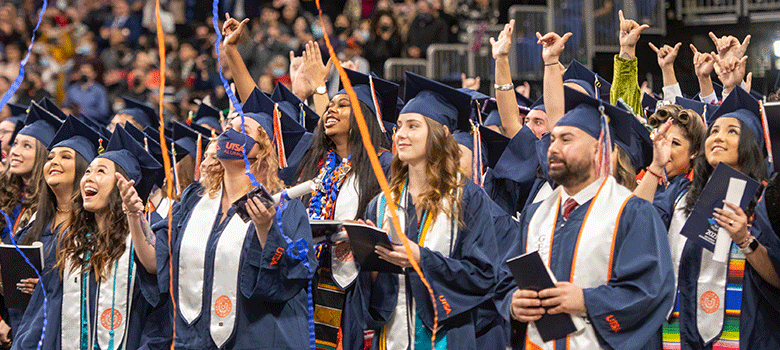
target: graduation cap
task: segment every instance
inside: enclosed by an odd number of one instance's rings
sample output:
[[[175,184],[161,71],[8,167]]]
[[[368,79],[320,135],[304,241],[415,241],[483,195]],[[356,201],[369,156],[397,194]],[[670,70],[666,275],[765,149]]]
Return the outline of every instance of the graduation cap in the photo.
[[[759,147],[765,151],[767,151],[765,146],[767,141],[762,124],[763,119],[760,105],[758,100],[742,89],[741,87],[737,86],[731,92],[716,111],[709,117],[708,124],[710,124],[719,118],[724,117],[731,117],[739,120],[746,124],[755,137]]]
[[[273,111],[275,103],[270,97],[255,87],[250,95],[243,104],[243,110],[245,118],[250,118],[258,122],[264,129],[270,138],[273,139],[274,132],[273,131],[273,116],[268,113]]]
[[[24,117],[26,117],[28,107],[23,105],[11,103],[10,102],[6,104],[9,108],[11,115],[12,116],[5,120],[7,120],[14,117],[24,119]]]
[[[487,115],[482,124],[486,126],[495,125],[501,126],[502,125],[499,112],[498,111],[497,101],[494,97],[484,102],[482,112]],[[515,91],[515,95],[519,110],[521,115],[526,115],[530,112],[531,108],[535,103],[521,94]],[[540,98],[541,109],[544,111],[542,102],[544,101]]]
[[[408,113],[417,113],[432,119],[448,128],[452,134],[457,130],[466,131],[471,131],[470,114],[471,109],[470,105],[471,97],[467,94],[441,83],[407,71],[405,77],[405,87],[404,96],[406,100],[406,104],[399,114]]]
[[[222,126],[220,121],[224,118],[221,112],[213,107],[208,105],[204,103],[201,103],[196,113],[190,118],[188,120],[187,124],[190,126],[194,124],[199,125],[199,126],[204,125],[214,129],[217,134],[221,133],[223,131]]]
[[[98,132],[94,130],[74,116],[68,116],[53,138],[48,149],[51,150],[56,147],[67,147],[72,149],[83,157],[87,162],[91,162],[98,154],[105,141]]]
[[[469,132],[459,131],[452,134],[458,144],[462,145],[466,147],[473,153],[475,144],[473,135]],[[481,147],[482,163],[484,166],[488,161],[487,157],[488,151],[481,139],[479,142]]]
[[[511,139],[486,127],[480,125],[480,134],[482,139],[482,143],[485,145],[487,153],[487,166],[490,168],[495,168],[501,156],[509,143]]]
[[[277,83],[272,95],[271,96],[272,101],[278,103],[280,110],[284,110],[286,113],[300,124],[305,127],[307,131],[312,132],[316,128],[320,118],[317,114],[295,95],[283,84]]]
[[[159,127],[159,122],[158,115],[153,108],[142,102],[126,96],[121,96],[125,103],[125,108],[115,113],[118,115],[121,114],[125,114],[134,118],[139,124],[145,128],[150,126],[156,129]]]
[[[211,130],[205,128],[198,125],[187,126],[187,125],[181,122],[174,122],[172,125],[172,131],[174,143],[185,149],[187,153],[197,160],[199,154],[201,158],[207,148],[211,133]],[[200,151],[198,145],[200,142]],[[200,164],[196,164],[197,167]]]
[[[60,119],[64,121],[67,117],[67,116],[52,100],[47,97],[43,97],[40,102],[39,105]]]
[[[126,173],[128,180],[135,180],[134,186],[143,202],[146,202],[149,195],[162,170],[162,166],[150,153],[145,150],[143,145],[138,142],[126,131],[121,127],[117,127],[112,135],[105,152],[97,157],[111,160]]]
[[[357,96],[357,99],[367,105],[375,115],[383,121],[383,130],[390,131],[397,119],[398,113],[400,111],[398,94],[399,90],[399,85],[390,81],[379,78],[374,74],[368,75],[348,69],[345,70],[349,79]],[[342,84],[337,94],[348,94]],[[401,109],[403,105],[403,101],[401,101],[401,105]],[[377,112],[377,106],[378,104],[379,112]],[[376,96],[376,103],[373,101]],[[373,82],[373,91],[371,86]]]
[[[694,111],[699,114],[702,118],[709,119],[718,108],[718,106],[712,104],[677,96],[675,100],[675,104],[679,105],[684,109],[689,109]]]
[[[610,105],[565,86],[564,93],[566,112],[562,118],[557,122],[555,126],[571,126],[579,128],[597,140],[601,133],[601,127],[599,106],[604,106],[604,112],[608,118],[612,142],[617,144],[627,153],[636,169],[644,169],[652,160],[652,142],[649,137],[649,132],[631,113],[615,106]]]
[[[45,146],[48,147],[57,131],[62,124],[62,121],[52,114],[47,111],[36,103],[32,102],[27,116],[24,122],[24,127],[17,134],[31,136],[35,138]]]
[[[529,109],[532,110],[540,110],[544,112],[546,112],[546,109],[544,105],[544,96],[541,96],[529,106]]]
[[[646,117],[652,115],[656,111],[659,100],[653,96],[644,92],[641,101],[642,108]]]
[[[780,102],[771,102],[763,105],[767,119],[768,130],[771,139],[772,149],[772,155],[780,154]],[[779,170],[778,167],[773,165],[773,167],[775,172]],[[775,163],[773,159],[773,163]]]
[[[137,127],[131,125],[130,127],[125,126],[125,130],[129,133],[140,143],[144,144],[146,146],[148,143],[149,152],[163,165],[162,156],[162,150],[159,141],[159,131],[150,127],[145,128],[139,135]],[[171,145],[173,145],[173,151],[175,151],[176,157],[175,162],[179,161],[189,154],[187,150],[179,144],[175,143],[170,137],[166,136],[165,141],[168,148],[168,156],[171,157]],[[167,132],[170,129],[166,129]]]
[[[96,131],[108,141],[111,137],[112,133],[103,125],[88,117],[84,116],[83,116],[82,120],[84,124],[85,124],[90,127],[94,130]]]
[[[562,76],[564,83],[571,82],[583,87],[591,97],[599,98],[605,101],[610,101],[610,94],[611,84],[607,81],[577,61],[573,60]],[[596,93],[597,83],[598,87],[599,96],[596,96]]]

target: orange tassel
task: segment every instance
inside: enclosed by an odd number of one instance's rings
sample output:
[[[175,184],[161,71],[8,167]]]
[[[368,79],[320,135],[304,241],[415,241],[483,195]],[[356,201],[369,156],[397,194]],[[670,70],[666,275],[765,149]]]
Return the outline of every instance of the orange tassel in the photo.
[[[197,144],[197,151],[195,161],[195,170],[194,179],[195,181],[199,181],[200,177],[200,166],[202,159],[202,135],[198,133]]]
[[[280,117],[279,115],[278,104],[274,104],[273,119],[274,139],[276,143],[279,159],[280,168],[288,167],[286,156],[283,140]]]

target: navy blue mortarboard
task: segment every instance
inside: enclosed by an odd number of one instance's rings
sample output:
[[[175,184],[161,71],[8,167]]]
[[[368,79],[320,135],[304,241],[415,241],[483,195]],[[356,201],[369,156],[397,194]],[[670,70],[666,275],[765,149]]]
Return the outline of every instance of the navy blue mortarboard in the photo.
[[[373,74],[369,75],[346,69],[345,70],[356,94],[358,100],[362,102],[368,106],[373,113],[381,116],[382,121],[390,123],[395,123],[400,109],[398,105],[398,99],[399,85],[395,83],[382,79]],[[371,84],[372,80],[374,85],[374,90],[379,110],[379,114],[377,114],[377,107],[374,102],[374,94],[371,89]],[[340,89],[337,94],[347,94],[342,84]],[[387,124],[383,122],[383,126],[387,131]]]
[[[211,132],[210,130],[198,125],[188,126],[186,124],[179,122],[174,122],[172,126],[173,136],[174,143],[184,148],[189,155],[196,159],[198,154],[198,139],[200,136],[201,140],[200,155],[202,156],[206,149],[207,148]]]
[[[649,137],[649,132],[631,113],[615,106],[603,103],[604,111],[609,119],[609,124],[612,141],[620,146],[627,153],[636,169],[641,169],[647,166],[652,159],[652,142]],[[579,128],[594,138],[598,141],[601,132],[600,111],[601,101],[570,88],[564,87],[564,94],[566,109],[566,113],[556,124],[556,126],[571,126]]]
[[[205,125],[209,127],[214,129],[216,134],[219,134],[223,131],[221,123],[222,116],[221,112],[213,107],[208,105],[204,103],[201,103],[197,111],[192,119],[188,121],[188,125],[196,124],[199,125]]]
[[[591,97],[598,98],[608,102],[610,101],[610,94],[611,84],[601,77],[587,68],[576,60],[573,60],[562,76],[564,83],[571,82],[581,86],[586,90]],[[596,84],[597,80],[600,86],[598,88],[599,96],[596,96]]]
[[[458,88],[457,90],[464,93],[468,94],[471,98],[472,113],[470,117],[471,118],[476,121],[480,120],[478,118],[479,114],[477,113],[482,113],[484,109],[483,106],[490,100],[490,96],[484,94],[478,91],[466,88]]]
[[[125,108],[115,113],[118,114],[126,114],[132,117],[144,128],[150,126],[156,129],[159,127],[159,120],[157,114],[153,108],[142,102],[126,96],[121,96],[125,103]]]
[[[469,122],[471,97],[467,94],[441,83],[407,71],[405,77],[405,87],[404,96],[406,100],[406,104],[399,114],[408,113],[417,113],[427,117],[447,127],[453,134],[456,130],[471,131],[471,123]]]
[[[480,133],[482,140],[482,142],[485,146],[487,153],[487,166],[494,169],[504,151],[509,143],[510,139],[509,138],[486,127],[480,125]]]
[[[302,126],[304,126],[308,132],[312,132],[316,128],[320,118],[317,114],[295,95],[283,84],[277,83],[277,84],[271,96],[271,100],[279,104],[279,109],[285,111],[288,115],[299,123],[303,122]]]
[[[28,107],[26,106],[12,103],[8,102],[7,105],[12,116],[5,120],[7,120],[11,118],[20,118],[22,121],[26,116]],[[13,120],[14,123],[17,120]]]
[[[472,101],[481,101],[486,100],[490,98],[491,97],[487,95],[475,90],[467,88],[457,88],[458,91],[468,94],[471,98]]]
[[[72,149],[83,157],[89,163],[98,155],[100,147],[108,141],[103,139],[100,134],[74,116],[68,116],[53,138],[48,149],[50,150],[56,147],[67,147]]]
[[[648,117],[654,113],[656,113],[655,112],[657,108],[658,99],[651,95],[644,92],[641,101],[642,107],[646,117]]]
[[[250,118],[258,122],[264,129],[268,135],[269,139],[273,140],[274,133],[273,130],[273,120],[272,113],[274,109],[274,101],[267,95],[255,87],[249,97],[247,98],[242,107],[245,118]]]
[[[97,157],[111,160],[126,173],[128,180],[135,180],[134,186],[140,198],[145,203],[149,195],[162,170],[162,166],[150,153],[145,150],[143,145],[138,142],[126,131],[121,127],[117,127],[113,133],[105,152]]]
[[[159,141],[159,131],[150,127],[145,128],[143,132],[139,132],[137,128],[131,125],[129,128],[126,124],[125,129],[134,139],[145,146],[148,145],[149,151],[158,161],[160,164],[164,164],[162,160],[162,150]],[[172,151],[171,146],[173,144],[173,150],[176,154],[176,163],[189,154],[185,148],[173,141],[170,137],[166,136],[165,138],[166,146],[168,146],[168,156],[170,157]],[[166,132],[170,129],[169,127]]]
[[[52,100],[47,97],[43,97],[40,102],[39,105],[45,109],[49,112],[58,117],[59,119],[64,120],[68,117],[67,116]]]
[[[12,132],[8,142],[8,145],[13,145],[16,136],[21,130],[24,126],[24,121],[18,120],[15,123],[13,132]],[[9,117],[6,121],[10,119]]]
[[[546,110],[544,104],[544,96],[540,96],[533,104],[532,103],[529,107],[530,110],[540,110],[544,112],[546,112]]]
[[[112,133],[103,125],[86,116],[83,116],[82,120],[84,124],[85,124],[98,132],[102,136],[107,140],[109,140],[111,136]]]
[[[474,142],[473,135],[469,132],[462,131],[458,131],[453,134],[453,136],[458,144],[462,145],[466,147],[474,153]],[[488,151],[481,139],[480,142],[481,151],[482,159],[482,165],[486,164],[488,161],[487,157]]]
[[[297,182],[295,176],[298,168],[305,154],[310,147],[313,141],[313,134],[309,132],[295,120],[280,110],[280,120],[285,157],[287,166],[279,170],[279,177],[288,185],[293,185]]]
[[[718,110],[718,106],[712,104],[677,96],[675,100],[675,104],[679,105],[684,109],[689,109],[694,111],[706,119],[708,119]]]
[[[501,126],[502,125],[496,99],[492,98],[484,102],[483,113],[487,115],[482,125],[488,126],[493,125]],[[521,114],[526,115],[530,112],[531,108],[535,103],[521,94],[515,91],[516,101]],[[544,105],[540,104],[543,111]],[[539,101],[544,102],[541,98]]]
[[[36,103],[32,101],[27,117],[24,122],[25,126],[17,134],[31,136],[35,138],[45,146],[48,147],[57,131],[62,124],[62,121],[55,116],[44,109]]]
[[[736,86],[721,104],[719,108],[712,115],[708,117],[708,125],[721,117],[731,117],[739,120],[746,124],[755,137],[759,147],[765,151],[765,144],[766,144],[763,126],[762,125],[762,118],[761,109],[758,100],[742,89],[741,87]]]

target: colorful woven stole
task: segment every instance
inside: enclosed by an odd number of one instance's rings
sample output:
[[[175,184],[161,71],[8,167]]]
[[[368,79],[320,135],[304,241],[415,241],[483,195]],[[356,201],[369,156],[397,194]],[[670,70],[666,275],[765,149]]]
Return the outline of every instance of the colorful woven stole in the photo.
[[[726,297],[726,314],[724,320],[724,328],[719,338],[713,342],[712,350],[718,350],[739,349],[739,328],[740,308],[745,262],[745,258],[737,246],[732,243],[731,252],[728,271]],[[679,318],[679,295],[678,300],[671,318],[668,322],[663,324],[662,332],[663,334],[663,350],[677,350],[681,349],[680,339]]]

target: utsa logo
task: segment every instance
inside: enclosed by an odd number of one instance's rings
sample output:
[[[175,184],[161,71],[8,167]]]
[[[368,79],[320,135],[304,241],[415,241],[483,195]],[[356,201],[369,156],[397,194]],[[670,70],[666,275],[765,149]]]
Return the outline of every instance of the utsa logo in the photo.
[[[227,142],[225,146],[225,149],[228,151],[243,152],[243,145],[237,143],[231,142]]]

